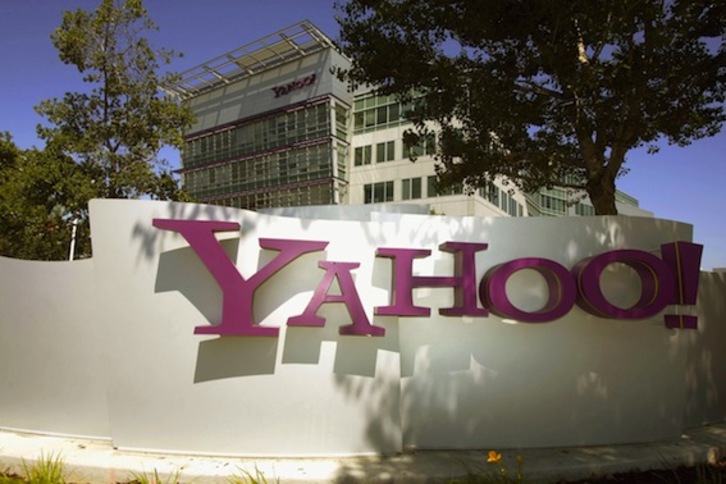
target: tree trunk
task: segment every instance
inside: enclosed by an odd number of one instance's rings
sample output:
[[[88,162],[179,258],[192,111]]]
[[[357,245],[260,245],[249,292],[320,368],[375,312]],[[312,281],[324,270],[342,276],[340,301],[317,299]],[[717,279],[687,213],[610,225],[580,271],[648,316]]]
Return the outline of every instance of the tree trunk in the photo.
[[[595,210],[596,215],[617,215],[617,209],[615,203],[615,179],[607,174],[604,174],[587,182],[586,189]]]

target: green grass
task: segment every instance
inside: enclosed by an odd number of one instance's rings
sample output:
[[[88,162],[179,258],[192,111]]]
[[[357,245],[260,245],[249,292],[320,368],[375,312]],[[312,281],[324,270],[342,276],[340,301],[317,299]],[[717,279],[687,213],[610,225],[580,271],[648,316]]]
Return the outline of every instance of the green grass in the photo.
[[[55,455],[51,454],[45,455],[41,453],[40,457],[32,466],[23,460],[22,466],[26,481],[32,484],[63,484],[66,482],[64,476],[64,464],[60,455]]]
[[[717,484],[726,483],[726,460],[713,464],[703,464],[692,467],[684,466],[669,470],[627,472],[607,477],[585,479],[571,482],[592,484],[601,483],[638,482],[676,484]],[[505,465],[500,454],[490,451],[489,459],[483,458],[481,466],[466,468],[467,476],[463,479],[458,479],[450,482],[460,484],[466,483],[489,484],[512,484],[525,482],[522,459],[518,456],[513,466],[509,468]],[[72,483],[72,480],[66,481],[64,465],[60,455],[42,455],[34,464],[29,464],[23,460],[22,466],[24,476],[10,474],[8,469],[4,472],[0,471],[0,484],[65,484]],[[132,478],[124,484],[180,484],[180,471],[163,478],[155,468],[153,473],[132,474]],[[230,484],[269,484],[265,474],[255,467],[254,473],[239,468],[241,474],[228,477],[226,481]]]
[[[26,482],[26,481],[19,477],[7,475],[0,475],[0,484],[15,484],[22,483]]]
[[[230,484],[268,484],[268,481],[264,473],[260,471],[256,466],[254,475],[248,471],[241,469],[239,470],[244,474],[241,476],[234,475],[226,481]],[[278,480],[275,482],[279,482],[279,478]]]
[[[165,478],[161,477],[155,468],[152,474],[140,473],[142,474],[132,473],[132,480],[127,484],[175,484],[179,483],[181,473],[177,471]]]

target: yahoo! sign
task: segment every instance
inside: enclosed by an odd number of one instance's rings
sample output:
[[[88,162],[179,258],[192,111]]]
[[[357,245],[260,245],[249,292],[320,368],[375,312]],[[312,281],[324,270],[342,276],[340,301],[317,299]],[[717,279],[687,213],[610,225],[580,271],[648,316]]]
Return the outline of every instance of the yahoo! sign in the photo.
[[[293,91],[302,89],[307,86],[314,84],[316,80],[316,74],[314,73],[307,76],[289,83],[286,85],[271,88],[274,93],[274,97],[277,98],[288,94]]]
[[[474,316],[487,317],[489,313],[527,323],[542,323],[556,320],[568,314],[576,305],[587,313],[603,318],[620,319],[642,319],[654,316],[670,305],[696,305],[702,245],[685,242],[674,242],[661,245],[660,257],[644,251],[631,249],[613,250],[581,260],[570,269],[550,259],[532,257],[516,259],[491,267],[479,282],[476,278],[476,254],[489,248],[486,243],[448,241],[439,246],[440,250],[453,254],[455,271],[452,276],[422,276],[413,274],[414,260],[431,256],[431,250],[420,249],[380,247],[375,255],[392,261],[392,288],[389,305],[374,307],[376,316],[430,316],[430,308],[414,305],[413,290],[422,287],[448,287],[454,291],[454,306],[438,310],[442,316]],[[253,319],[253,304],[255,292],[262,284],[301,255],[324,250],[329,242],[308,240],[259,238],[260,248],[277,251],[277,255],[258,271],[247,279],[242,276],[215,237],[216,232],[240,231],[240,225],[234,222],[154,219],[153,224],[156,228],[178,232],[183,236],[222,289],[223,305],[220,324],[195,327],[195,334],[251,336],[278,336],[279,328],[259,326]],[[326,320],[316,313],[324,303],[344,303],[352,322],[340,328],[340,334],[374,336],[384,336],[385,329],[370,323],[351,273],[361,263],[321,260],[317,263],[324,273],[303,313],[288,318],[287,326],[324,327]],[[616,306],[607,299],[601,286],[601,275],[608,266],[616,263],[625,264],[634,270],[640,280],[640,294],[636,303],[627,308]],[[507,280],[516,273],[525,269],[534,270],[543,277],[548,291],[547,302],[536,311],[524,311],[511,302],[506,290]],[[696,316],[668,314],[663,317],[667,328],[697,328]],[[340,292],[331,295],[330,288],[335,280],[338,284]]]

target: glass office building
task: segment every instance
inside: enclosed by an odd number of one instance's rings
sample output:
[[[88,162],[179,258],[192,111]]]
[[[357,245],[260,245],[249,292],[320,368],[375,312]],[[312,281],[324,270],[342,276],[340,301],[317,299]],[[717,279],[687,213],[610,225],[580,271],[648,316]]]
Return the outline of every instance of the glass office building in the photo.
[[[394,97],[376,95],[370,88],[353,91],[333,73],[348,66],[348,60],[336,50],[332,41],[309,21],[304,21],[210,60],[182,74],[173,92],[192,108],[197,117],[195,125],[186,133],[181,172],[185,190],[199,202],[251,209],[312,205],[339,204],[402,203],[427,205],[433,213],[461,216],[589,215],[594,211],[585,198],[561,189],[548,190],[535,194],[523,194],[501,179],[469,194],[462,188],[437,191],[435,171],[436,136],[431,136],[412,146],[404,145],[403,134],[412,125],[405,119],[410,106],[399,103]],[[617,204],[622,213],[650,215],[637,208],[637,201],[622,194]]]
[[[347,129],[352,97],[343,84],[330,74],[330,70],[345,61],[332,47],[332,42],[308,21],[296,25],[222,55],[184,73],[173,90],[195,111],[198,120],[185,136],[181,173],[184,186],[188,193],[200,202],[254,209],[270,207],[344,203],[348,184],[347,163],[350,141]]]

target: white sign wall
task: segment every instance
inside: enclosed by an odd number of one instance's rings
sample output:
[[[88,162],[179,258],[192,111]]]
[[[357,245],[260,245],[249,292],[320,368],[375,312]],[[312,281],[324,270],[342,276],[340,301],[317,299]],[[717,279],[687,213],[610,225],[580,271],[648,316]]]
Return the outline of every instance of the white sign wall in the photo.
[[[696,273],[697,302],[677,290],[693,286],[685,266],[665,274],[692,246],[689,225],[657,219],[623,217],[517,218],[471,218],[385,213],[360,222],[361,212],[351,213],[350,220],[319,220],[277,216],[213,206],[144,201],[95,200],[91,206],[94,259],[72,263],[37,263],[0,259],[0,386],[17,390],[0,394],[0,427],[54,433],[108,437],[120,448],[213,454],[294,456],[393,453],[409,447],[461,449],[609,444],[658,440],[679,435],[684,427],[723,419],[726,383],[724,275]],[[68,389],[62,398],[46,399],[57,387]],[[244,302],[248,301],[251,321],[242,319]],[[306,243],[309,251],[292,254]],[[271,334],[251,336],[246,331]]]

